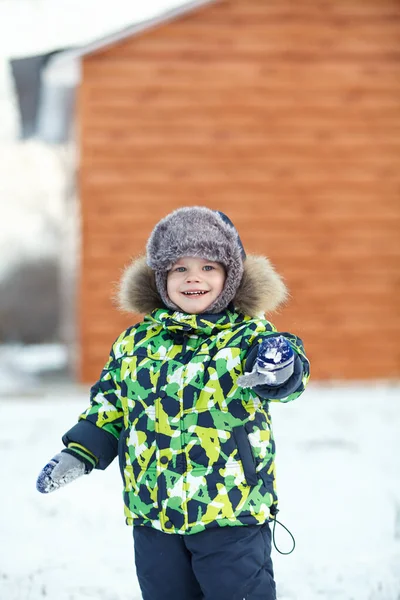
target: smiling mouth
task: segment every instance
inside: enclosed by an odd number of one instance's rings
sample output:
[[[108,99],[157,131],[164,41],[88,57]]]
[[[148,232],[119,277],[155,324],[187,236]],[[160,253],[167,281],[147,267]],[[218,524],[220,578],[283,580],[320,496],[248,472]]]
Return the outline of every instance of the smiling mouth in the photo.
[[[182,292],[183,295],[193,297],[200,296],[204,295],[208,293],[208,291],[204,291],[198,290],[200,291],[192,291]]]

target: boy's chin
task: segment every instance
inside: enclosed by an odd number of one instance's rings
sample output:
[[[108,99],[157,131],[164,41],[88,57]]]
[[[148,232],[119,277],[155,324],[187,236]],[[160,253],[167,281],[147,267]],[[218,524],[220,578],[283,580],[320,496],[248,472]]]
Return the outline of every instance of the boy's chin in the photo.
[[[181,311],[186,313],[189,314],[197,314],[206,313],[211,306],[214,301],[213,299],[212,302],[209,302],[205,305],[200,305],[196,306],[193,302],[193,305],[186,303],[184,305],[178,304],[177,305]]]
[[[189,309],[190,308],[179,307],[180,311],[185,313],[188,314],[200,314],[207,313],[210,305],[205,308],[193,309],[195,308]]]

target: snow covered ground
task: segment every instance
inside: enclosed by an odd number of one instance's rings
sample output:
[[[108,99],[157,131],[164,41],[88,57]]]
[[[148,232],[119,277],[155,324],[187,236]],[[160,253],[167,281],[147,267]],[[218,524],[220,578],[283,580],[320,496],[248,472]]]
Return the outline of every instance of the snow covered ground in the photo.
[[[400,600],[400,386],[395,384],[343,385],[311,385],[307,392],[294,404],[273,406],[281,512],[279,517],[295,535],[297,544],[295,552],[287,557],[273,552],[279,600]],[[120,479],[116,460],[106,472],[96,472],[47,497],[35,491],[35,479],[42,465],[61,448],[60,436],[72,424],[87,402],[87,389],[67,383],[27,385],[25,393],[0,392],[0,479],[2,492],[0,498],[0,599],[8,600],[140,600],[140,594],[135,573],[131,532],[124,523]],[[276,528],[277,543],[283,550],[291,546],[282,528]]]

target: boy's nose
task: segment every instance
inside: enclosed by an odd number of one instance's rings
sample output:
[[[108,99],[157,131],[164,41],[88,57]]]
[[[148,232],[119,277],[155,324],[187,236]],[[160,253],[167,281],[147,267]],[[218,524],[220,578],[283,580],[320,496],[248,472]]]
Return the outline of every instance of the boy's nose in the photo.
[[[196,272],[191,272],[193,273],[188,273],[186,280],[189,282],[197,281],[197,282],[201,280],[200,275]]]

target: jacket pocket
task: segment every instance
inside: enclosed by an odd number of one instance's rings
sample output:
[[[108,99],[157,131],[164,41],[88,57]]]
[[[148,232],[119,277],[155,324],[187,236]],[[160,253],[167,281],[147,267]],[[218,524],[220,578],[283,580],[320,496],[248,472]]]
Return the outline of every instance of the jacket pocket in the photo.
[[[258,483],[258,479],[256,469],[256,464],[246,430],[243,426],[239,426],[232,429],[239,455],[241,460],[246,481],[249,486],[253,486]]]

